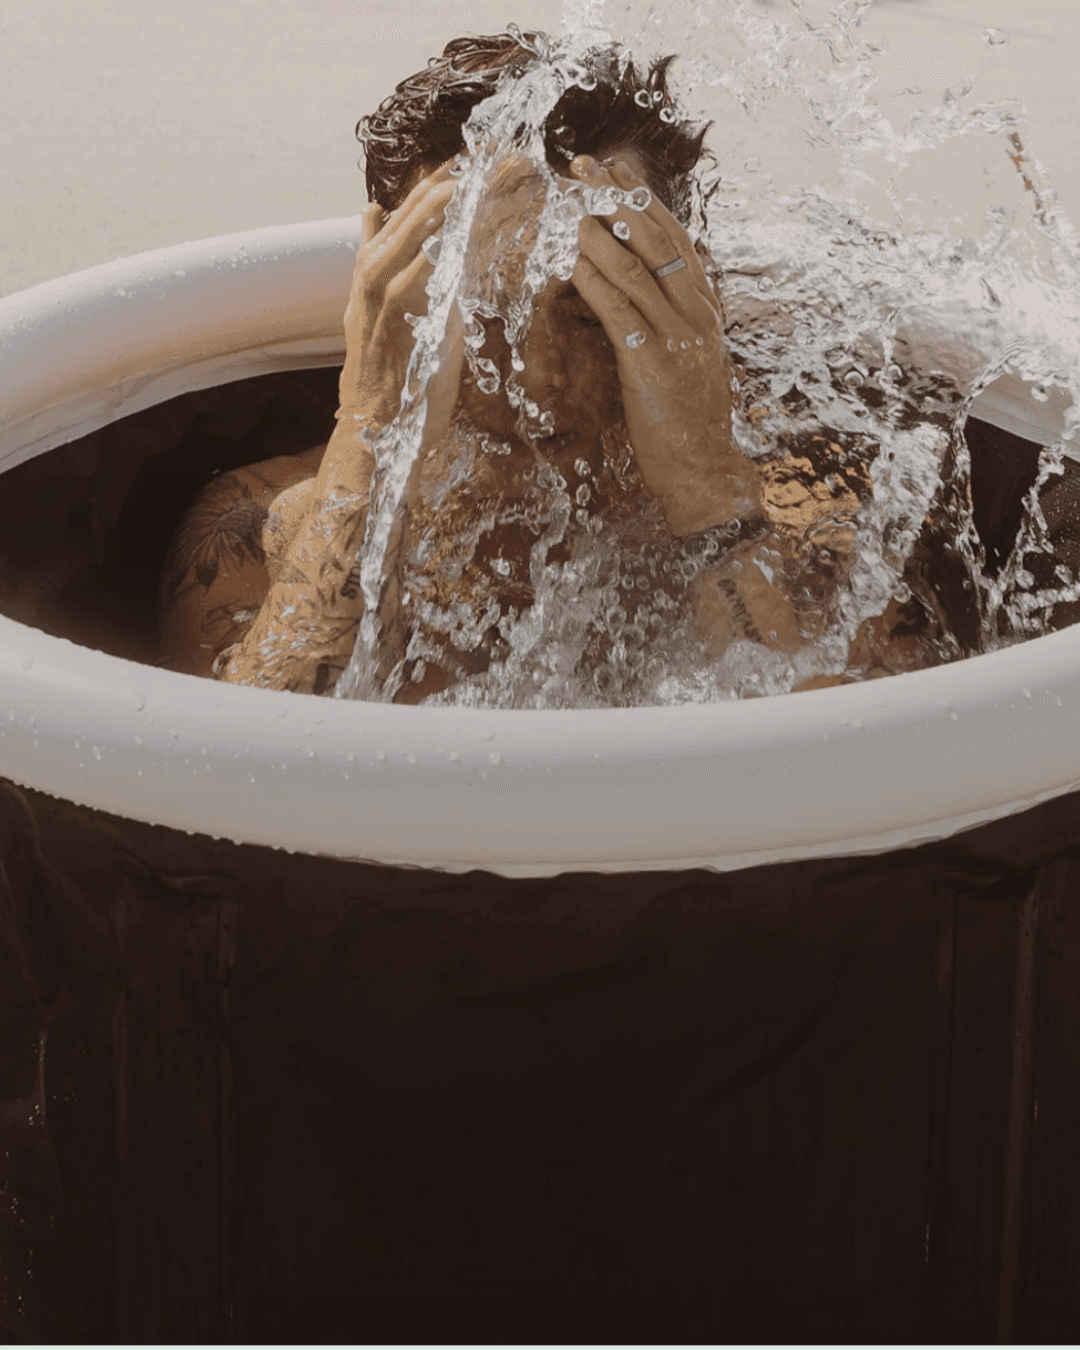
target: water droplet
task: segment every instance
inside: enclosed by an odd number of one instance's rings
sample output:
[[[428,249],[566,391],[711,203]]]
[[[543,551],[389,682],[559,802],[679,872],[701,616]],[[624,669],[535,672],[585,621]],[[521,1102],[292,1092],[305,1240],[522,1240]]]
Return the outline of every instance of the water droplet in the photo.
[[[376,754],[376,758],[380,761],[384,761],[386,758],[386,754],[385,750],[381,749],[377,749]]]
[[[857,388],[862,386],[864,382],[862,375],[857,370],[851,370],[843,378],[843,383],[849,388]]]
[[[745,171],[750,172],[755,172],[759,170],[760,166],[760,159],[756,156],[752,156],[747,158],[744,164]]]
[[[667,341],[667,347],[669,352],[673,352],[677,349],[678,343],[673,339],[669,338]]]
[[[673,124],[676,120],[676,113],[669,107],[665,106],[660,109],[659,117],[661,121],[667,124]]]
[[[1009,40],[1007,35],[1001,30],[996,28],[990,27],[985,30],[982,35],[983,40],[988,45],[993,47],[1007,45]]]
[[[421,251],[430,265],[434,267],[437,263],[441,253],[442,239],[438,234],[433,234],[426,237],[421,244]]]
[[[631,191],[626,197],[626,203],[630,209],[636,212],[642,212],[648,209],[653,200],[651,190],[646,186],[639,186]]]
[[[642,108],[650,108],[651,102],[649,91],[641,90],[635,94],[635,103]]]
[[[99,747],[95,746],[92,748],[92,752],[96,760],[100,761],[102,757],[101,750]]]
[[[1047,402],[1050,396],[1049,391],[1041,385],[1034,385],[1031,389],[1031,394],[1032,398],[1041,403]]]
[[[346,754],[346,759],[350,762],[354,762],[355,758],[355,752],[350,750]]]
[[[455,751],[451,751],[448,757],[451,762],[457,761],[459,758],[459,753]]]
[[[134,735],[134,741],[136,745],[141,747],[144,744],[142,738],[138,735]]]
[[[143,693],[138,691],[134,691],[133,696],[134,704],[136,711],[141,711],[145,705],[146,699],[146,695]]]
[[[250,771],[246,775],[249,782],[254,783],[256,780],[254,775]]]
[[[489,755],[489,761],[494,765],[501,763],[501,753],[498,751],[492,751]]]
[[[313,747],[308,746],[306,750],[307,756],[310,758],[314,758],[316,753]],[[207,766],[208,770],[210,766],[208,763]]]
[[[624,242],[630,239],[631,235],[631,230],[629,225],[623,221],[618,221],[612,226],[614,236]]]
[[[774,283],[771,277],[763,276],[758,280],[758,290],[764,292],[772,290],[774,286]]]
[[[613,216],[625,200],[625,195],[619,188],[587,188],[585,194],[585,207],[590,216]]]
[[[646,340],[646,334],[640,331],[636,331],[627,335],[625,339],[625,345],[632,350],[637,348],[644,344]]]
[[[27,655],[23,657],[21,664],[23,671],[29,671],[33,666],[35,662],[35,657],[31,655]]]

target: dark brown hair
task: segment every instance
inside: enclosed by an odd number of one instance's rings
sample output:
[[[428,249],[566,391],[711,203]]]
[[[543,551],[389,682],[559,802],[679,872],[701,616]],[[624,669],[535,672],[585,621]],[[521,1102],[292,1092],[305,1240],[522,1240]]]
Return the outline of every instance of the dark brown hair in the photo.
[[[512,24],[507,34],[454,39],[426,68],[399,84],[394,93],[357,124],[356,135],[363,145],[368,197],[390,212],[407,196],[407,185],[418,168],[441,164],[465,149],[462,128],[474,107],[497,90],[503,70],[518,78],[539,60],[547,60],[554,44],[545,33],[518,31]],[[693,206],[693,173],[703,153],[703,140],[712,122],[696,128],[682,117],[667,87],[667,73],[675,55],[660,58],[643,77],[616,45],[591,49],[581,64],[596,78],[595,88],[568,87],[545,123],[544,142],[549,167],[565,171],[567,162],[577,154],[600,155],[618,146],[633,146],[642,158],[652,191],[684,226],[689,224]]]

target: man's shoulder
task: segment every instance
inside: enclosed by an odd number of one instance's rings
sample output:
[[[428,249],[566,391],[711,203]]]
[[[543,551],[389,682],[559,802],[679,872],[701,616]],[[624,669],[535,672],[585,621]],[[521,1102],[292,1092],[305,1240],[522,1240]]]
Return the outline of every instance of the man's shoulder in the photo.
[[[261,540],[262,530],[272,504],[281,493],[315,474],[325,448],[324,444],[297,456],[279,456],[215,476],[196,496],[182,518],[171,541],[161,575],[158,604],[167,605],[174,601],[185,582],[210,588],[223,572],[235,573],[251,563],[262,569],[265,561]]]
[[[263,560],[260,536],[272,498],[254,484],[244,469],[215,476],[200,492],[188,507],[171,540],[161,575],[158,603],[165,605],[175,602],[185,585],[209,589],[223,572],[240,570],[248,560],[261,566]]]

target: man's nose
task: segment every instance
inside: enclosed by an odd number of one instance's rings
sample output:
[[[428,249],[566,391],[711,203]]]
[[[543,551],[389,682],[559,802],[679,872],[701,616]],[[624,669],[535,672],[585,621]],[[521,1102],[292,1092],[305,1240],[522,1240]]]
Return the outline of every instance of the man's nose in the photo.
[[[563,344],[559,342],[549,323],[538,317],[532,324],[523,353],[525,368],[521,375],[523,386],[529,391],[542,391],[550,388],[563,389],[567,384],[566,356]]]

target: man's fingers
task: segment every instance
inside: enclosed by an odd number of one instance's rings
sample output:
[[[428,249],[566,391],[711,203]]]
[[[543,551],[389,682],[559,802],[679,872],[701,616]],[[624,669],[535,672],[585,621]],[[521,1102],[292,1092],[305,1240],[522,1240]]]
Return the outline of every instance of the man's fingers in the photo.
[[[679,314],[640,258],[624,249],[607,230],[591,217],[582,222],[580,234],[581,254],[603,278],[613,291],[622,296],[628,307],[645,318],[653,329],[666,336],[692,341],[695,336],[684,318]],[[612,296],[608,301],[617,313],[620,309],[619,301]]]
[[[717,304],[704,270],[685,230],[651,191],[649,205],[641,212],[624,205],[610,216],[603,218],[606,232],[619,240],[623,249],[639,259],[650,274],[678,259],[686,265],[656,282],[688,323],[699,331],[704,331],[716,314]],[[646,183],[620,164],[605,168],[586,156],[571,169],[580,180],[593,187],[611,186],[623,191],[646,188]]]
[[[422,252],[418,251],[411,261],[393,277],[386,288],[386,297],[393,305],[395,310],[419,315],[427,312],[428,300],[426,289],[427,277],[431,270],[431,265]]]
[[[431,186],[414,202],[412,208],[403,216],[398,218],[373,241],[367,256],[367,283],[369,290],[379,291],[389,286],[392,278],[405,266],[412,263],[424,240],[443,226],[445,210],[452,196],[456,182],[452,179]]]
[[[685,229],[653,192],[650,203],[643,212],[633,214],[653,232],[651,237],[659,247],[670,247],[670,257],[664,261],[673,261],[678,255],[687,263],[687,268],[672,276],[684,277],[707,297],[712,298],[712,289],[701,263]],[[611,178],[616,185],[627,191],[644,184],[620,160],[612,166]],[[665,265],[663,261],[657,263],[657,267]]]
[[[379,203],[371,203],[362,214],[362,225],[360,247],[362,248],[369,244],[382,227],[384,220],[384,213]]]
[[[601,321],[606,335],[617,352],[627,346],[626,339],[632,333],[644,333],[647,340],[652,334],[652,327],[622,288],[612,283],[588,256],[582,251],[571,275],[575,287]]]

